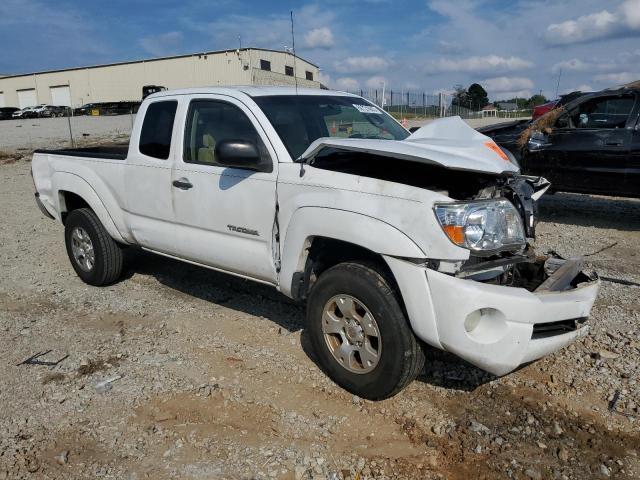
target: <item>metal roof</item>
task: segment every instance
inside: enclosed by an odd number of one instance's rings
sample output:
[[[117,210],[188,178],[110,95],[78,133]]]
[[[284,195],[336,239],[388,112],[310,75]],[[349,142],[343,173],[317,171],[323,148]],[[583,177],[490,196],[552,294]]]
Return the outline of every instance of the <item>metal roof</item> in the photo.
[[[181,58],[219,54],[232,52],[247,51],[255,50],[278,53],[288,55],[292,55],[291,53],[283,51],[272,49],[245,47],[244,48],[220,50],[215,51],[199,52],[194,53],[170,56],[127,61],[93,65],[87,66],[82,66],[40,71],[26,73],[14,74],[4,76],[0,75],[1,80],[2,79],[51,73],[56,73],[77,70],[91,69],[140,63],[146,63]],[[319,69],[319,66],[297,55],[297,58]]]

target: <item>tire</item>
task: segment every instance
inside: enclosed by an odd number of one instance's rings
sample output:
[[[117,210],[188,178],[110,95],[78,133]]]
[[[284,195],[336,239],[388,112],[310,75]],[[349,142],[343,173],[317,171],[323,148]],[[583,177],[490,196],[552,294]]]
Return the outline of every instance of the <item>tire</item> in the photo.
[[[415,379],[424,366],[424,354],[420,345],[410,328],[396,293],[387,280],[374,267],[358,263],[341,263],[323,272],[309,294],[307,306],[307,327],[312,347],[322,368],[337,384],[357,396],[371,400],[380,400],[395,395]],[[356,340],[355,345],[368,345],[363,357],[359,352],[351,354],[347,361],[338,359],[345,347],[348,351],[352,346],[350,340]],[[355,316],[342,315],[338,302],[349,311],[352,299],[356,301]],[[341,328],[345,322],[351,326],[342,330],[343,333],[326,333]],[[368,324],[368,328],[363,327],[368,318],[367,314],[373,316],[374,322]],[[368,335],[366,331],[377,333],[378,337]],[[353,318],[360,319],[356,324],[354,329]],[[366,341],[358,342],[364,334]],[[367,352],[377,352],[377,356]]]
[[[65,224],[65,240],[67,252],[71,263],[78,276],[87,284],[95,286],[101,286],[113,283],[120,277],[123,266],[123,256],[122,247],[112,239],[93,211],[88,208],[80,208],[68,213]]]

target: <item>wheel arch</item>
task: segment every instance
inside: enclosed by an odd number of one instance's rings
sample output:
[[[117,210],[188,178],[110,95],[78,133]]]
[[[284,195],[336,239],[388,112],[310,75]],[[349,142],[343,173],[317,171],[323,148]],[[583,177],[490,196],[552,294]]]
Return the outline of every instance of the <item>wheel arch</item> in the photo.
[[[280,273],[280,289],[284,294],[296,299],[304,299],[308,290],[313,283],[313,268],[319,273],[342,261],[363,260],[377,265],[393,279],[393,275],[383,256],[393,256],[417,258],[426,258],[425,253],[408,237],[398,229],[378,219],[354,212],[339,209],[315,207],[303,207],[296,211],[289,222],[283,244],[282,267]]]
[[[127,243],[123,238],[116,226],[114,221],[100,198],[90,184],[77,175],[65,172],[57,172],[54,176],[54,182],[57,190],[56,201],[58,202],[57,209],[60,215],[60,221],[64,224],[67,215],[72,210],[85,207],[90,208],[96,215],[111,237],[115,240],[122,243]]]

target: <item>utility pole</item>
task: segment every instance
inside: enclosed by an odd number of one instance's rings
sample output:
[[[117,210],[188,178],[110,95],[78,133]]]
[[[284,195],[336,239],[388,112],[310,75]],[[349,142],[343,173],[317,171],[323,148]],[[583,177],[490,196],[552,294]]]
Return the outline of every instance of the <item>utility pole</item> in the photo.
[[[559,90],[560,81],[562,73],[562,68],[560,68],[558,77],[556,91],[555,98],[558,98]]]

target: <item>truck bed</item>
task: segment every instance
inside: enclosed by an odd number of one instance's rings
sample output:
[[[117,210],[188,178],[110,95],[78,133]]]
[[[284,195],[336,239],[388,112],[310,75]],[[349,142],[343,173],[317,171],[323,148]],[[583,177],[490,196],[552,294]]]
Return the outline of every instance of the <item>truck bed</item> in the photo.
[[[100,146],[69,149],[38,149],[33,153],[39,153],[61,155],[75,157],[86,157],[116,160],[125,160],[128,152],[128,144],[113,144],[115,145]]]

